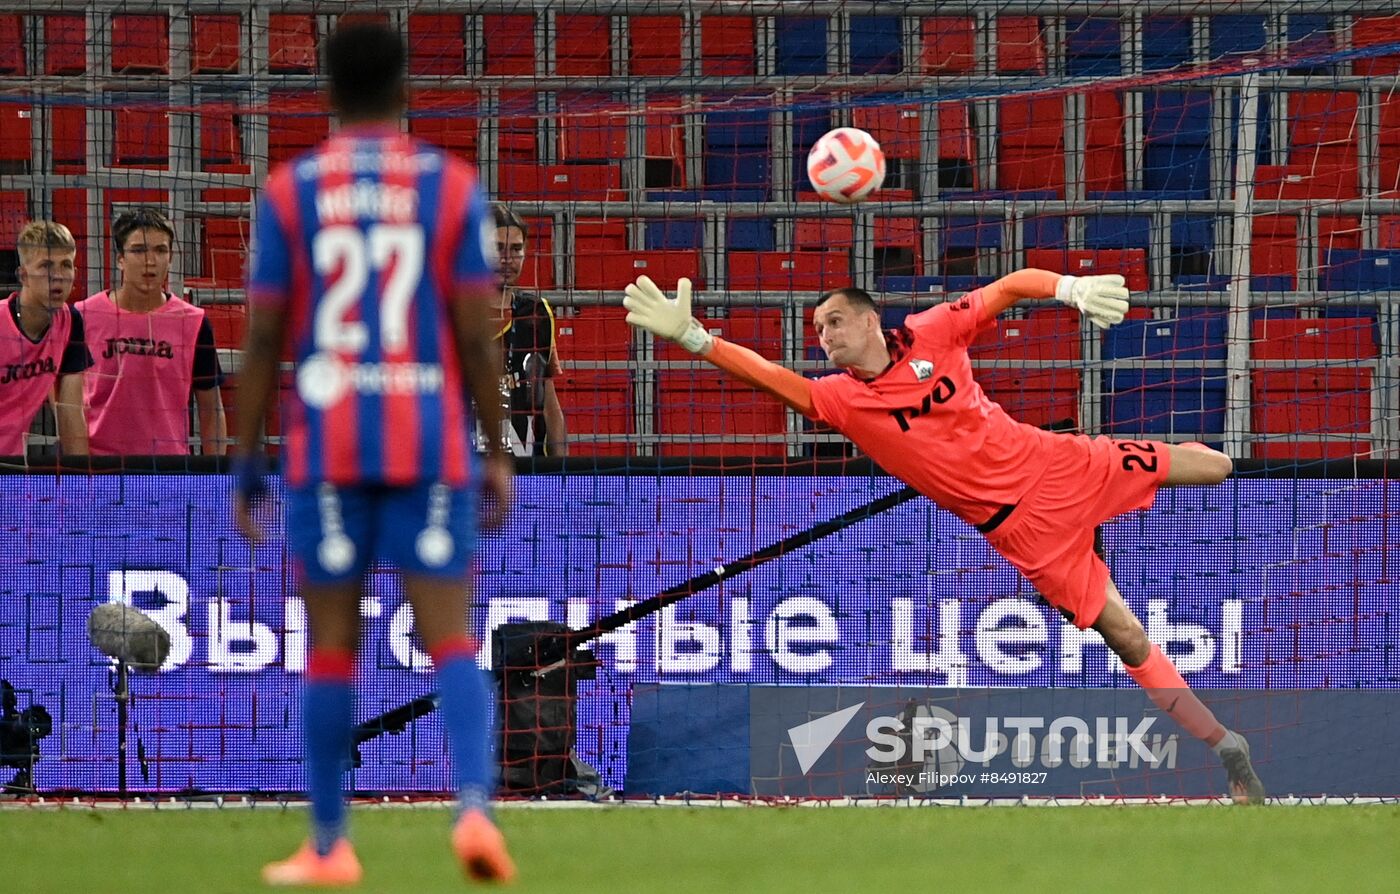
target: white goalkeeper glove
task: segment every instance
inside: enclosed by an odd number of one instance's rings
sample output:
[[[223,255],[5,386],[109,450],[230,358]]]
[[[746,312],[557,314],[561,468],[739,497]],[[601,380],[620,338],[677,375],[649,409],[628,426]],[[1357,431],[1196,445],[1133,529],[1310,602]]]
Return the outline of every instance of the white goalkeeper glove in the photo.
[[[668,299],[662,290],[648,277],[643,275],[634,283],[626,287],[623,303],[628,312],[625,322],[674,342],[692,354],[706,353],[713,342],[713,337],[698,320],[691,315],[691,281],[686,277],[677,282],[676,299]]]
[[[1122,321],[1129,308],[1129,292],[1125,287],[1125,280],[1120,274],[1082,276],[1062,275],[1057,284],[1055,295],[1056,300],[1074,307],[1098,327],[1107,328]]]

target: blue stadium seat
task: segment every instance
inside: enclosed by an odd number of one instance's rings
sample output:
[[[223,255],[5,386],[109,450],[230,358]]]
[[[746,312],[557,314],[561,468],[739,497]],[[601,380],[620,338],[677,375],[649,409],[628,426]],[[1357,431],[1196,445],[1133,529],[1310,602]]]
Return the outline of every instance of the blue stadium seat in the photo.
[[[1266,15],[1241,15],[1225,14],[1212,16],[1210,20],[1210,58],[1215,59],[1232,54],[1262,53],[1266,47]]]
[[[1148,16],[1144,22],[1143,47],[1143,66],[1145,71],[1166,70],[1186,63],[1192,60],[1192,20],[1188,17],[1166,16]]]
[[[1211,282],[1210,271],[1213,265],[1214,228],[1215,222],[1213,217],[1206,215],[1174,215],[1171,224],[1171,255],[1170,280],[1178,285],[1188,282],[1192,286],[1205,287]]]
[[[1145,132],[1148,142],[1160,142],[1195,145],[1207,145],[1210,136],[1211,94],[1205,91],[1180,91],[1162,90],[1146,92],[1143,97]]]
[[[1132,358],[1207,361],[1225,361],[1227,314],[1223,309],[1207,308],[1183,308],[1176,319],[1139,318],[1132,317],[1105,331],[1103,338],[1103,356],[1105,360]]]
[[[806,171],[807,155],[810,148],[821,136],[831,129],[832,124],[830,109],[818,107],[802,107],[795,110],[792,115],[792,137],[794,150],[792,154],[792,182],[798,191],[811,191]]]
[[[763,192],[765,199],[771,181],[770,160],[766,153],[755,153],[733,154],[716,152],[706,154],[704,161],[704,181],[710,190],[709,195],[713,198],[718,198],[722,195],[732,200],[738,200],[733,193],[737,190],[753,191],[758,190]]]
[[[698,249],[703,247],[703,222],[697,220],[669,219],[648,219],[645,224],[645,248],[650,251],[680,249]]]
[[[943,289],[949,293],[966,292],[988,285],[997,278],[993,276],[970,276],[956,275],[943,277]]]
[[[1066,20],[1066,73],[1071,76],[1094,76],[1117,75],[1122,73],[1119,20],[1110,18],[1071,18]]]
[[[768,219],[742,218],[729,218],[727,230],[727,246],[729,250],[771,251],[775,250],[776,244],[775,226],[773,221]]]
[[[827,33],[827,17],[805,16],[780,16],[775,19],[775,73],[781,75],[821,75],[827,73],[826,49]]]
[[[1001,220],[992,218],[984,219],[973,217],[952,217],[945,220],[940,232],[944,248],[991,248],[1000,246],[1002,237]]]
[[[851,16],[850,69],[852,74],[858,75],[898,73],[903,69],[901,20],[894,16],[858,16]]]
[[[1320,272],[1319,288],[1324,291],[1356,292],[1400,290],[1400,249],[1335,249],[1327,252],[1326,261]]]
[[[881,309],[881,322],[882,328],[889,329],[894,329],[902,326],[906,317],[915,311],[914,308],[903,306],[898,306],[894,307],[885,307]]]
[[[1023,238],[1025,247],[1029,249],[1067,248],[1065,218],[1061,216],[1040,216],[1024,218]]]
[[[1085,249],[1139,248],[1150,249],[1152,243],[1151,234],[1152,218],[1148,215],[1090,215],[1085,217]]]
[[[1150,143],[1144,148],[1143,163],[1143,183],[1145,190],[1160,196],[1168,194],[1185,198],[1204,198],[1208,196],[1210,187],[1210,153],[1206,144]]]
[[[878,289],[883,292],[914,293],[937,291],[943,291],[943,278],[934,276],[885,276],[878,279]]]
[[[1184,435],[1193,438],[1223,432],[1225,427],[1226,379],[1223,369],[1205,372],[1164,369],[1108,371],[1104,375],[1104,400],[1103,413],[1108,433],[1117,435],[1160,434]]]
[[[769,112],[765,109],[710,111],[706,116],[704,135],[706,148],[757,147],[768,147],[770,138],[769,127],[770,123]],[[723,95],[712,95],[705,98],[707,102],[716,102],[734,98]]]

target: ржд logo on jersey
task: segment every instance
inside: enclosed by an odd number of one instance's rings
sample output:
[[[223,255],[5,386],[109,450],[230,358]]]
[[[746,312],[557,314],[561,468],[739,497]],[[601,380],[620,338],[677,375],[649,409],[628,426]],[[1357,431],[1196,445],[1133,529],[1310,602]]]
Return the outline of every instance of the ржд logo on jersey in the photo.
[[[934,383],[930,391],[917,406],[888,410],[889,414],[898,424],[902,432],[908,432],[911,428],[909,421],[922,415],[930,413],[934,405],[946,403],[956,394],[956,385],[948,376],[942,375]]]

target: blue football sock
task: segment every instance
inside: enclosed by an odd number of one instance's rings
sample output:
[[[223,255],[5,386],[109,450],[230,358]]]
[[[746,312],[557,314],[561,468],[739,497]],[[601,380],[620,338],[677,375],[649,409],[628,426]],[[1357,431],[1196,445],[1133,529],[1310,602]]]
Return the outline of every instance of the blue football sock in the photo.
[[[459,652],[437,661],[437,676],[441,698],[439,708],[449,740],[454,762],[454,784],[459,795],[459,813],[472,809],[487,810],[494,787],[494,769],[490,746],[490,731],[488,727],[488,700],[491,692],[486,673],[480,669],[471,655]]]
[[[354,694],[350,679],[307,679],[304,692],[303,716],[306,786],[311,808],[312,836],[317,852],[325,856],[345,833],[347,813],[342,784],[351,742]]]

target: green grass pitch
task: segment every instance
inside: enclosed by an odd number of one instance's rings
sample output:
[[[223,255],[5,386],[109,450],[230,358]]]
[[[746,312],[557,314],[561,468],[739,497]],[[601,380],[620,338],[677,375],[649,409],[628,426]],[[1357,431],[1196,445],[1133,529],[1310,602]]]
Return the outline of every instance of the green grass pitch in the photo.
[[[1400,879],[1400,805],[1358,807],[1231,808],[1227,807],[895,808],[623,808],[588,810],[502,810],[498,814],[521,870],[515,891],[703,892],[1088,891],[1381,891]],[[4,890],[13,894],[260,891],[260,864],[287,855],[305,833],[305,811],[274,808],[247,810],[0,810]],[[457,873],[446,843],[448,815],[445,810],[356,810],[351,831],[367,873],[360,891],[421,894],[470,887]]]

